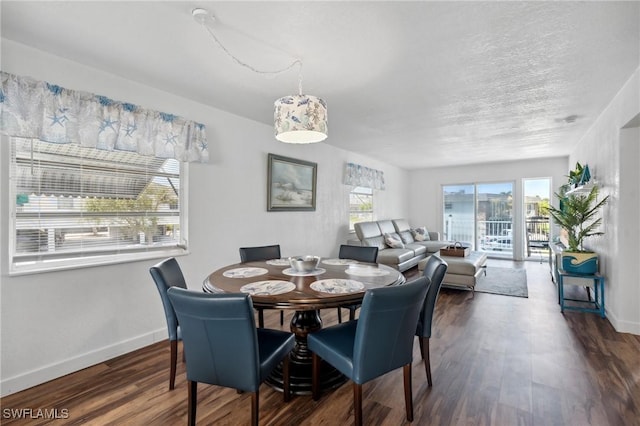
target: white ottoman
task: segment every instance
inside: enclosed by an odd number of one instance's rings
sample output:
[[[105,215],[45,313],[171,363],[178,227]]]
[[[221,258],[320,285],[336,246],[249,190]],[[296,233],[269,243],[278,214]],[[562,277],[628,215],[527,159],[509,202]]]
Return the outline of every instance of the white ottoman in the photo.
[[[474,290],[478,278],[483,272],[486,276],[486,267],[487,255],[481,252],[473,251],[466,257],[441,256],[448,264],[448,268],[443,280],[443,285],[459,287],[466,287]],[[418,264],[419,271],[423,271],[428,259],[428,258],[421,260]]]

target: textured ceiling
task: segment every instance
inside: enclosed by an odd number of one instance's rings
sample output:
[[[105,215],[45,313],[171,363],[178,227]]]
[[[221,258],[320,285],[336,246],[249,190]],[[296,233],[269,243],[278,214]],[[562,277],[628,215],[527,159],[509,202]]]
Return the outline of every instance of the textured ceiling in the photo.
[[[640,2],[180,2],[17,2],[1,1],[2,37],[31,46],[261,122],[272,124],[274,99],[297,92],[298,78],[295,69],[271,78],[246,69],[233,62],[191,16],[192,8],[204,7],[217,17],[211,28],[230,52],[255,68],[265,70],[284,67],[297,57],[303,61],[304,92],[326,99],[329,111],[329,144],[362,153],[408,169],[566,155],[640,64]]]

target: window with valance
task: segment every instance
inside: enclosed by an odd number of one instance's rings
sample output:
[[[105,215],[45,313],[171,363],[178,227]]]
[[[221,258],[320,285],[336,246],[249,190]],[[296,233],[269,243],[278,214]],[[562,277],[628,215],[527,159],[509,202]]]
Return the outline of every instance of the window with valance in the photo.
[[[353,231],[355,223],[375,220],[374,199],[373,189],[385,190],[384,172],[353,163],[345,163],[344,184],[352,187],[349,196],[349,230]]]
[[[344,184],[353,186],[369,188],[373,189],[384,190],[385,188],[384,172],[382,171],[366,167],[358,164],[350,163],[346,163],[345,167]]]
[[[2,88],[0,95],[0,132],[9,136],[37,139],[51,143],[70,144],[110,151],[126,151],[159,158],[171,158],[185,162],[208,162],[209,156],[204,125],[167,113],[150,110],[133,104],[113,100],[106,97],[85,92],[66,89],[54,84],[1,72]]]
[[[204,125],[167,113],[155,111],[90,93],[71,90],[50,83],[1,72],[2,86],[0,93],[0,131],[11,144],[9,193],[11,209],[9,252],[10,256],[10,273],[15,274],[143,259],[168,255],[176,255],[186,252],[187,237],[185,187],[188,162],[207,162],[209,157]]]

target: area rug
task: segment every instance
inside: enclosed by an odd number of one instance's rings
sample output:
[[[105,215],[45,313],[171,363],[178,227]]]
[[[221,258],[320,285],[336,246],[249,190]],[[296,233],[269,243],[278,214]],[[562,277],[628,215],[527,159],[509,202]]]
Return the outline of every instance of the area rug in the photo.
[[[487,275],[481,274],[475,286],[475,291],[480,292],[528,298],[528,292],[526,270],[522,269],[517,269],[488,266],[487,269]]]

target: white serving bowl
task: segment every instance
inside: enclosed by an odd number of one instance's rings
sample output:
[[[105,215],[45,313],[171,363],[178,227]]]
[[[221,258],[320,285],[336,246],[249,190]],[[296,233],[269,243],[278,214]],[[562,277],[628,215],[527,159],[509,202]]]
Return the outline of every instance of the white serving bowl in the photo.
[[[320,256],[307,255],[301,256],[289,257],[289,261],[291,268],[298,272],[311,272],[317,269],[320,260]]]

